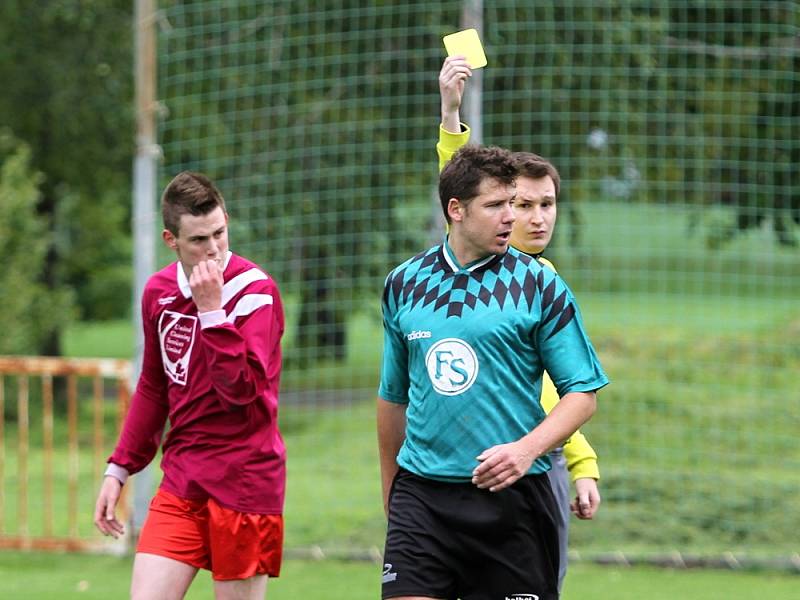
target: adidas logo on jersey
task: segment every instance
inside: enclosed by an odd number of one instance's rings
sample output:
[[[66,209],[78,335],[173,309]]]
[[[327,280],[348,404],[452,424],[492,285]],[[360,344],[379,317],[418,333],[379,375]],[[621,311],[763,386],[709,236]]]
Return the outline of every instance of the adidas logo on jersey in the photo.
[[[410,333],[406,336],[408,341],[411,341],[419,339],[427,338],[431,338],[432,335],[430,331],[419,331],[415,330]]]

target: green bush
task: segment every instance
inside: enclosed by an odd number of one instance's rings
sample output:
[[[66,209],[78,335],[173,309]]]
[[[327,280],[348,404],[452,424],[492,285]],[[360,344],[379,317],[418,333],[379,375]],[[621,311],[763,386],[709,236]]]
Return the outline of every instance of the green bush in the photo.
[[[0,254],[3,266],[0,270],[0,325],[0,354],[20,354],[37,353],[48,333],[69,323],[73,310],[72,296],[65,288],[48,289],[41,280],[51,246],[47,219],[36,212],[42,175],[31,168],[31,150],[27,145],[17,140],[6,130],[0,130]]]

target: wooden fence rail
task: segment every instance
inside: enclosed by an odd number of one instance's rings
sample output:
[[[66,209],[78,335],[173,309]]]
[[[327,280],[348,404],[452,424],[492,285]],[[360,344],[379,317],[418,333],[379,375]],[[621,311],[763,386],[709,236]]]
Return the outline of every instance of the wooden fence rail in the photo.
[[[113,415],[115,433],[119,428],[129,404],[131,364],[127,360],[17,356],[0,356],[0,500],[0,548],[87,551],[115,546],[95,531],[92,522],[93,498],[99,487],[105,460],[114,441],[106,438],[107,411]],[[120,514],[124,519],[128,513],[126,485],[120,503]],[[124,541],[116,544],[116,550],[124,550]]]

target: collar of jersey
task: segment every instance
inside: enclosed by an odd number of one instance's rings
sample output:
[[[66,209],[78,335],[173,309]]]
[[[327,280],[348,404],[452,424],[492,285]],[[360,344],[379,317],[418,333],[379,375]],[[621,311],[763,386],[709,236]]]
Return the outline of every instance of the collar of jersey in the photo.
[[[491,254],[487,256],[469,263],[467,265],[461,266],[456,258],[452,249],[449,245],[448,236],[445,237],[439,257],[442,264],[446,271],[455,272],[463,271],[472,272],[482,271],[490,268],[505,256]]]
[[[177,276],[177,282],[182,295],[187,299],[192,297],[191,290],[188,279],[181,263],[178,260],[176,264]],[[229,262],[232,255],[232,251],[227,251],[224,262],[223,271],[227,268]]]

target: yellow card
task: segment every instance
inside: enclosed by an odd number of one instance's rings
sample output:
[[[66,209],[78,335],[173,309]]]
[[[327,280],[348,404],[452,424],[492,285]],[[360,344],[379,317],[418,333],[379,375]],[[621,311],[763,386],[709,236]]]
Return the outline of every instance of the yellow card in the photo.
[[[473,69],[481,68],[487,65],[487,60],[480,40],[476,29],[468,29],[444,36],[443,40],[448,56],[461,55],[465,56],[469,65]]]

